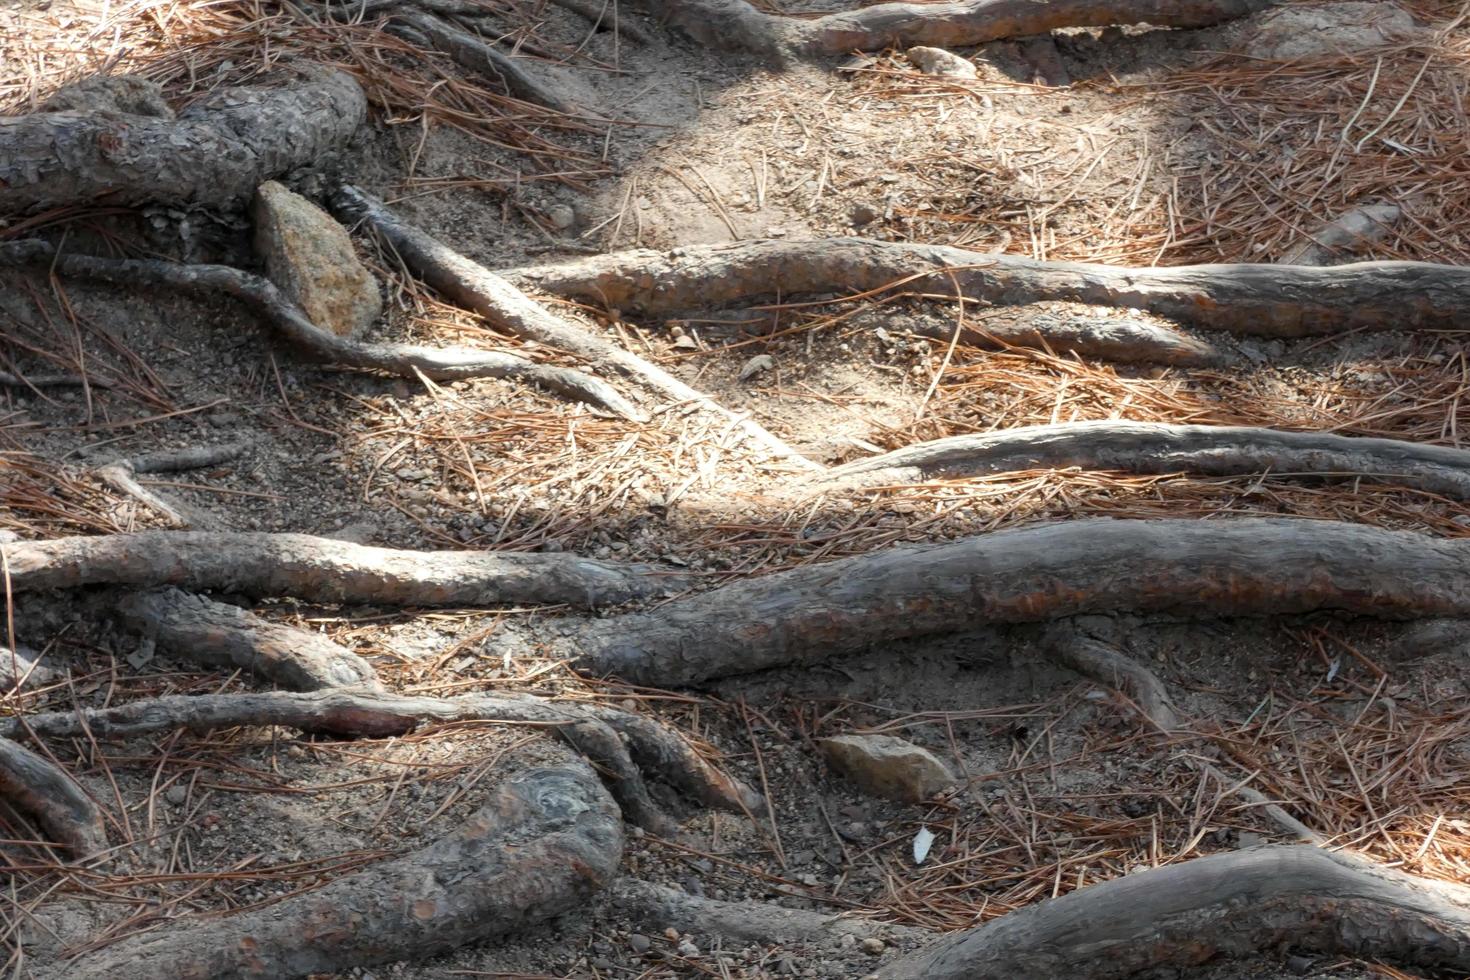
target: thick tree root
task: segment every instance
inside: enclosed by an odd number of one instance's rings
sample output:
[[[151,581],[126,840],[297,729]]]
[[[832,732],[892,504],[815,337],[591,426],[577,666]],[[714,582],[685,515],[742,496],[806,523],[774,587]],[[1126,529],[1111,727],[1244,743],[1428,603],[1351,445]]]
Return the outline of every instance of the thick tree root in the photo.
[[[653,611],[594,620],[558,642],[581,669],[657,686],[683,685],[775,667],[806,665],[891,640],[966,629],[994,623],[1033,622],[1097,612],[1165,612],[1211,616],[1287,614],[1327,610],[1400,618],[1470,615],[1470,539],[1452,540],[1335,522],[1254,518],[1223,521],[1090,519],[998,532],[940,545],[897,548],[729,584],[714,591],[662,604]]]
[[[1313,432],[1297,432],[1248,427],[1181,425],[1119,421],[1093,421],[1018,428],[939,439],[834,467],[816,482],[818,489],[913,483],[1029,469],[1077,467],[1138,473],[1184,472],[1223,475],[1265,472],[1294,475],[1303,474],[1350,479],[1373,477],[1464,500],[1470,498],[1470,451],[1389,439],[1353,438]]]
[[[819,468],[757,423],[727,409],[654,364],[545,310],[509,282],[397,218],[379,201],[353,187],[344,185],[334,197],[334,207],[344,221],[362,221],[424,281],[453,301],[475,311],[510,332],[621,371],[656,392],[679,401],[692,403],[735,421],[750,439],[770,451],[813,470]]]
[[[146,588],[171,585],[194,591],[236,592],[254,597],[292,596],[313,602],[371,603],[412,606],[480,606],[502,604],[566,604],[582,607],[614,605],[687,585],[686,577],[638,565],[622,565],[561,553],[422,552],[378,548],[300,534],[156,531],[2,544],[11,588],[17,591],[101,585],[119,585]]]
[[[151,203],[227,207],[249,200],[260,183],[304,166],[319,167],[345,145],[366,116],[367,100],[354,78],[341,72],[326,72],[311,80],[272,88],[235,88],[218,91],[193,104],[176,118],[120,112],[42,112],[0,120],[0,213],[16,213],[68,204],[95,202],[128,205]]]
[[[1006,915],[976,929],[944,939],[877,972],[885,980],[1045,980],[1061,977],[1118,980],[1156,969],[1195,967],[1216,956],[1249,955],[1276,947],[1365,957],[1466,975],[1470,970],[1470,888],[1421,879],[1311,846],[1280,845],[1211,856],[1114,879]]]
[[[346,737],[384,737],[405,734],[425,722],[481,721],[549,727],[599,768],[628,820],[657,833],[669,833],[674,827],[653,802],[629,747],[640,759],[660,764],[668,760],[685,761],[687,767],[669,777],[678,779],[699,801],[740,812],[763,804],[759,794],[695,756],[678,735],[651,722],[638,724],[631,715],[604,707],[551,702],[527,696],[478,695],[449,699],[399,696],[339,689],[302,693],[265,693],[162,697],[109,708],[35,714],[24,721],[0,720],[0,736],[68,737],[88,732],[98,738],[126,738],[181,728],[196,732],[248,726],[281,726]],[[627,746],[619,732],[634,732]]]
[[[235,443],[153,453],[130,459],[120,459],[99,467],[96,471],[101,478],[162,515],[175,527],[209,528],[213,522],[207,514],[169,502],[137,482],[136,476],[140,474],[180,471],[218,465],[237,458],[250,448],[248,440]]]
[[[101,813],[93,802],[70,776],[44,758],[9,739],[0,738],[0,795],[36,820],[53,841],[66,847],[76,858],[85,859],[104,852],[108,846]]]
[[[127,939],[74,963],[67,975],[78,980],[148,977],[170,980],[280,980],[444,953],[470,942],[522,931],[581,904],[613,878],[621,858],[624,838],[616,807],[585,765],[533,769],[509,779],[460,829],[420,850],[336,880],[315,891],[234,916],[165,927],[155,933]]]
[[[590,257],[556,265],[508,270],[500,274],[522,286],[626,310],[663,313],[705,308],[777,296],[788,299],[805,294],[908,290],[953,295],[957,286],[965,296],[1003,305],[1066,301],[1124,309],[1141,309],[1185,324],[1239,334],[1286,338],[1339,333],[1351,329],[1385,330],[1456,329],[1470,317],[1470,268],[1419,262],[1366,262],[1325,268],[1252,264],[1135,268],[1034,260],[949,247],[853,239],[809,241],[759,240],[726,245],[692,246],[665,253],[639,250]]]
[[[1197,28],[1229,21],[1267,7],[1271,0],[993,0],[940,3],[882,3],[808,20],[763,13],[744,0],[661,0],[654,7],[689,35],[715,48],[737,48],[779,59],[793,54],[838,55],[854,51],[918,45],[945,47],[975,45],[995,40],[1045,33],[1062,28],[1121,26],[1145,24],[1161,27]]]
[[[924,930],[849,917],[830,915],[756,902],[726,902],[693,895],[657,884],[624,878],[613,884],[610,890],[611,900],[618,911],[647,930],[660,932],[668,928],[701,936],[719,937],[733,943],[831,942],[846,936],[915,942],[930,935]]]
[[[122,622],[155,640],[166,653],[206,665],[245,669],[289,690],[306,691],[351,687],[376,692],[384,690],[373,667],[358,655],[314,632],[267,621],[245,610],[171,588],[128,595],[115,607]]]
[[[1165,734],[1173,733],[1179,726],[1178,714],[1162,681],[1148,669],[1112,646],[1082,634],[1073,624],[1056,624],[1045,632],[1044,644],[1059,663],[1101,684],[1117,689],[1130,700],[1150,725]],[[1323,838],[1253,787],[1228,778],[1209,762],[1195,756],[1186,756],[1194,766],[1217,782],[1259,809],[1281,829],[1299,842],[1322,844]]]
[[[61,274],[128,287],[151,284],[207,298],[228,295],[238,299],[287,339],[314,357],[329,364],[414,378],[421,375],[432,380],[461,380],[485,377],[503,378],[538,385],[567,398],[584,402],[628,418],[641,417],[635,408],[606,383],[576,370],[540,364],[503,352],[464,348],[434,348],[405,344],[360,342],[319,328],[269,280],[228,266],[179,264],[152,260],[122,260],[57,253],[53,247],[41,241],[26,240],[0,245],[0,266],[48,264]]]

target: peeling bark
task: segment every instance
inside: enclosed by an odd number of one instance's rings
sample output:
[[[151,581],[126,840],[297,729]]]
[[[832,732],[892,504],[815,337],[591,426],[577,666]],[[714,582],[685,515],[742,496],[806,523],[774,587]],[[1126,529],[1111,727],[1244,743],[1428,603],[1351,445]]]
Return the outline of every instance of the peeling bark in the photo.
[[[830,239],[813,241],[757,240],[726,245],[692,246],[663,253],[638,249],[554,265],[507,270],[500,274],[519,285],[589,302],[653,314],[701,309],[780,296],[784,299],[815,293],[852,293],[887,289],[953,294],[955,281],[965,296],[1005,306],[1061,300],[1122,309],[1139,309],[1192,326],[1237,334],[1285,338],[1335,334],[1355,329],[1386,330],[1459,329],[1470,317],[1470,268],[1419,262],[1379,261],[1324,267],[1242,264],[1134,268],[1035,260],[948,247],[856,239]]]
[[[478,606],[502,604],[566,604],[585,607],[613,605],[687,585],[686,577],[647,566],[616,564],[573,555],[482,552],[423,552],[379,548],[299,534],[156,531],[1,544],[14,591],[120,584],[141,588],[171,585],[194,591],[227,591],[258,597],[291,596],[314,602],[377,603],[410,606]]]
[[[334,208],[342,219],[363,222],[424,281],[454,302],[475,311],[510,332],[614,368],[667,397],[694,404],[733,420],[755,443],[810,470],[820,468],[753,421],[727,409],[654,364],[545,310],[504,278],[457,253],[424,232],[401,221],[379,201],[353,187],[342,186],[334,199]]]
[[[834,467],[814,484],[820,490],[953,479],[1018,470],[1075,467],[1151,474],[1183,472],[1217,475],[1268,473],[1351,479],[1368,476],[1463,500],[1470,499],[1470,451],[1390,439],[1354,438],[1314,432],[1294,432],[1251,427],[1183,425],[1117,421],[1095,421],[1024,427],[952,437],[919,444]]]
[[[0,215],[63,205],[93,202],[121,205],[156,203],[227,208],[246,203],[261,182],[306,166],[319,167],[344,146],[366,117],[367,101],[356,81],[344,72],[323,72],[313,79],[273,88],[236,88],[217,91],[184,110],[176,119],[119,112],[42,112],[0,120]]]
[[[1268,615],[1334,611],[1398,618],[1470,615],[1470,539],[1451,540],[1327,521],[1243,518],[1218,521],[1089,519],[991,533],[941,545],[902,547],[732,583],[713,591],[663,604],[654,610],[592,621],[559,642],[581,669],[654,686],[683,685],[775,667],[807,665],[883,642],[1002,623],[1034,622],[1094,612],[1163,612],[1203,616]]]
[[[197,733],[245,726],[281,726],[346,737],[386,737],[408,733],[424,722],[479,721],[549,727],[599,769],[627,819],[655,833],[671,833],[675,826],[659,811],[649,796],[644,778],[618,732],[638,729],[634,750],[643,761],[688,760],[690,764],[676,777],[696,800],[735,811],[763,805],[763,797],[684,748],[675,747],[683,740],[671,730],[612,709],[513,695],[476,695],[450,699],[402,696],[340,689],[301,693],[266,693],[160,697],[108,708],[34,714],[24,722],[0,719],[0,736],[70,737],[88,733],[98,738],[126,738],[183,728]]]
[[[1217,956],[1240,956],[1283,947],[1387,961],[1463,974],[1470,970],[1470,888],[1417,878],[1310,846],[1284,845],[1220,854],[1122,877],[1010,913],[978,928],[946,938],[877,972],[885,980],[1053,980],[1060,977],[1118,980],[1156,969],[1196,967]]]
[[[368,343],[336,335],[317,326],[269,280],[225,265],[187,265],[151,260],[122,260],[58,253],[46,242],[28,240],[0,244],[0,267],[46,264],[60,274],[131,288],[144,284],[157,285],[205,298],[214,298],[223,293],[241,301],[286,339],[318,359],[331,364],[413,378],[422,375],[432,380],[460,380],[487,377],[504,378],[538,385],[565,397],[585,402],[627,418],[642,418],[637,409],[605,382],[575,370],[536,363],[509,353],[468,348],[436,348],[394,343]]]
[[[0,738],[0,794],[22,811],[32,816],[53,841],[66,847],[76,858],[85,859],[104,852],[108,845],[101,813],[95,804],[68,774],[41,756],[6,738]]]
[[[73,963],[67,974],[77,980],[104,980],[143,976],[172,980],[281,980],[439,954],[477,940],[522,931],[581,904],[613,878],[621,858],[624,838],[616,807],[585,765],[533,769],[507,780],[462,827],[431,845],[270,906],[216,919],[170,924],[153,933],[125,940]]]
[[[306,630],[264,620],[248,611],[169,588],[128,595],[115,607],[122,622],[152,638],[164,652],[205,665],[244,669],[290,690],[305,691],[350,687],[381,692],[382,686],[373,667],[361,657],[325,637]]]

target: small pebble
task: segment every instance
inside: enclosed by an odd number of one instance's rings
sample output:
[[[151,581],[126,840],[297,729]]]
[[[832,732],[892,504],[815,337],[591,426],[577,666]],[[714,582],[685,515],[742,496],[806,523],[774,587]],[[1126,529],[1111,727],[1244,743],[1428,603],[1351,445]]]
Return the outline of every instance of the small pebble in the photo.
[[[861,945],[863,951],[872,955],[880,955],[886,948],[885,944],[882,940],[871,937],[862,940]]]
[[[695,958],[699,956],[699,948],[690,940],[687,937],[679,942],[676,948],[679,955],[689,958]]]
[[[630,935],[628,940],[629,946],[634,953],[641,955],[649,951],[651,947],[651,939],[641,934],[635,933]]]

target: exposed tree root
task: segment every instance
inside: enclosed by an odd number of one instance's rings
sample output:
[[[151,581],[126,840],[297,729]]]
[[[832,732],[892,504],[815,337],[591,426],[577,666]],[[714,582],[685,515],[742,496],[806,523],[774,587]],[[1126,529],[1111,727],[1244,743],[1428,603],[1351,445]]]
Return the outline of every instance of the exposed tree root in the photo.
[[[383,691],[374,668],[358,655],[314,632],[267,621],[245,610],[171,588],[127,595],[115,608],[123,622],[153,639],[165,652],[201,664],[248,670],[289,690],[304,691],[351,687],[372,691]]]
[[[763,13],[743,0],[660,0],[654,7],[692,37],[716,48],[739,48],[777,58],[791,54],[826,55],[913,45],[965,46],[1067,28],[1146,24],[1161,27],[1191,28],[1209,26],[1244,16],[1269,6],[1270,0],[982,0],[942,3],[882,3],[807,20]]]
[[[67,973],[76,980],[99,980],[143,976],[172,980],[281,980],[442,953],[476,940],[524,930],[582,903],[614,877],[621,858],[624,836],[616,807],[585,765],[567,765],[530,770],[507,780],[461,828],[421,850],[338,879],[317,890],[266,907],[222,918],[163,927],[157,932],[125,940],[76,962]]]
[[[15,213],[67,204],[94,202],[127,205],[154,203],[226,207],[249,200],[260,183],[304,166],[322,167],[341,149],[366,117],[366,98],[355,80],[343,72],[323,72],[313,79],[270,88],[220,89],[190,106],[176,118],[111,111],[87,112],[61,111],[0,118],[0,213]]]
[[[1007,914],[976,929],[944,939],[877,972],[885,980],[1045,980],[1061,977],[1119,980],[1156,969],[1195,967],[1216,956],[1248,955],[1278,947],[1350,955],[1466,974],[1470,969],[1470,888],[1413,877],[1312,846],[1282,845],[1215,855],[1121,877]]]
[[[649,566],[623,565],[559,553],[422,552],[379,548],[301,534],[156,531],[2,544],[11,589],[18,591],[98,585],[119,585],[143,588],[171,585],[194,591],[227,591],[258,597],[291,596],[314,602],[376,603],[411,606],[479,606],[501,604],[561,604],[596,607],[652,596],[688,583],[682,575],[661,572]]]
[[[1346,478],[1375,477],[1463,500],[1470,499],[1470,451],[1390,439],[1354,438],[1314,432],[1297,432],[1248,427],[1181,425],[1119,421],[1090,421],[1018,428],[958,436],[922,443],[832,468],[818,480],[817,487],[833,489],[970,477],[983,474],[1048,467],[1151,473],[1186,472],[1219,475],[1265,472]]]
[[[1178,726],[1179,719],[1165,686],[1159,678],[1145,667],[1112,646],[1082,634],[1074,624],[1055,624],[1046,631],[1044,645],[1061,664],[1099,683],[1118,690],[1128,697],[1151,726],[1166,734],[1172,733]],[[1189,756],[1190,762],[1221,785],[1258,808],[1280,828],[1299,841],[1316,844],[1324,842],[1320,836],[1257,790],[1236,780],[1230,780],[1213,765],[1199,757]]]
[[[644,46],[652,45],[657,43],[652,35],[630,19],[618,16],[618,7],[610,0],[548,0],[553,4],[576,13],[601,30],[615,31],[622,37]]]
[[[1034,260],[941,246],[854,239],[806,241],[760,240],[724,245],[692,246],[665,253],[637,250],[501,272],[510,281],[557,295],[654,314],[705,308],[779,295],[787,299],[808,293],[854,293],[900,289],[953,295],[956,283],[965,296],[1005,305],[1057,300],[1145,311],[1193,326],[1242,334],[1285,338],[1338,333],[1350,329],[1455,329],[1470,317],[1470,268],[1419,262],[1367,262],[1331,267],[1237,264],[1136,268]]]
[[[54,842],[65,846],[75,857],[83,859],[99,854],[108,848],[101,812],[75,781],[61,769],[37,754],[8,739],[0,738],[0,795],[34,818]]]
[[[421,279],[453,301],[475,311],[513,333],[614,368],[667,397],[694,404],[736,421],[748,437],[768,450],[812,470],[819,468],[757,423],[726,408],[645,359],[552,314],[500,276],[457,253],[425,233],[399,220],[379,201],[350,186],[342,186],[334,198],[334,207],[343,219],[366,224],[385,245],[396,253]]]
[[[125,738],[180,728],[198,732],[245,726],[281,726],[346,737],[385,737],[407,733],[423,722],[481,721],[549,727],[600,769],[627,819],[654,832],[667,833],[673,826],[654,804],[630,749],[645,761],[683,760],[690,764],[674,775],[698,800],[739,812],[764,803],[760,795],[697,757],[676,733],[650,722],[629,722],[633,716],[604,707],[552,702],[527,696],[477,695],[448,699],[387,695],[358,690],[335,689],[303,693],[260,693],[195,696],[166,696],[108,708],[34,714],[23,724],[15,720],[0,721],[0,735],[68,737],[88,732],[98,738]],[[626,746],[619,734],[635,732]]]
[[[1221,521],[1089,519],[992,533],[941,545],[898,548],[733,583],[710,592],[666,603],[649,612],[615,616],[588,623],[559,642],[582,669],[658,686],[684,685],[773,667],[804,665],[887,641],[1008,622],[1032,622],[1096,612],[1160,611],[1210,616],[1286,614],[1330,610],[1401,618],[1470,615],[1470,539],[1452,540],[1335,522],[1252,518]]]
[[[434,49],[448,55],[464,68],[502,80],[512,95],[568,115],[584,112],[568,96],[532,75],[513,58],[500,51],[491,43],[430,14],[400,8],[393,13],[394,20],[402,22],[424,37]]]
[[[208,515],[170,503],[157,494],[140,485],[135,478],[138,474],[179,471],[217,465],[235,459],[249,449],[251,443],[243,441],[235,443],[148,454],[131,459],[120,459],[99,467],[96,472],[103,479],[162,515],[175,527],[208,528],[213,524]]]
[[[929,935],[926,931],[858,918],[830,915],[756,902],[727,902],[707,898],[652,883],[624,878],[613,884],[610,890],[613,903],[621,913],[653,932],[669,928],[702,936],[719,937],[734,943],[818,942],[836,940],[843,936],[897,940],[918,940]]]
[[[47,264],[60,274],[106,282],[128,288],[148,283],[208,298],[224,294],[242,301],[286,339],[324,362],[350,368],[377,371],[413,379],[421,375],[432,380],[459,380],[486,377],[506,378],[539,385],[553,392],[629,418],[641,418],[636,408],[605,382],[575,370],[536,363],[508,353],[467,348],[433,348],[404,344],[360,342],[319,328],[269,280],[228,266],[179,264],[152,260],[123,260],[59,253],[46,242],[26,240],[0,244],[0,266]]]

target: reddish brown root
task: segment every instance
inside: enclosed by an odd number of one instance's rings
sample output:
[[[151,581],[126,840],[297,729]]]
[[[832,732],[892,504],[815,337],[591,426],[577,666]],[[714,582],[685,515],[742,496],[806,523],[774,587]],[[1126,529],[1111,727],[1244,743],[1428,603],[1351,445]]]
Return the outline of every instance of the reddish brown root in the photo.
[[[0,736],[70,737],[87,732],[98,738],[126,738],[181,728],[196,732],[246,726],[282,726],[347,737],[385,737],[407,733],[422,723],[478,721],[549,727],[597,766],[629,820],[654,832],[667,833],[672,826],[651,800],[641,771],[619,733],[632,732],[631,743],[640,760],[658,765],[677,762],[686,768],[667,772],[668,778],[699,801],[736,810],[763,804],[761,796],[699,758],[674,731],[607,707],[552,702],[530,697],[478,695],[452,699],[397,696],[339,689],[300,693],[268,693],[161,697],[109,708],[35,714],[25,721],[0,721]],[[648,770],[664,777],[666,770]]]
[[[277,980],[439,954],[477,940],[522,931],[581,904],[614,877],[621,858],[624,839],[616,805],[584,764],[534,769],[508,779],[460,829],[424,848],[270,906],[219,919],[170,924],[153,933],[125,940],[76,962],[67,973],[78,980],[149,977],[172,980]]]
[[[37,754],[8,739],[0,738],[0,794],[25,813],[33,817],[54,842],[64,846],[77,858],[84,859],[104,852],[108,846],[101,812],[76,782],[61,769]]]
[[[538,385],[561,396],[586,403],[627,418],[640,418],[638,410],[606,383],[581,372],[552,365],[539,364],[508,353],[467,348],[432,348],[406,344],[361,342],[319,328],[269,280],[223,265],[185,265],[153,260],[105,258],[58,253],[51,245],[32,239],[0,244],[0,267],[45,264],[62,275],[104,282],[123,287],[154,285],[204,297],[228,295],[244,303],[279,334],[317,359],[334,365],[413,378],[423,376],[433,380],[459,380],[488,377],[503,378]]]
[[[1281,845],[1215,855],[1118,878],[1004,916],[973,930],[946,938],[879,971],[884,980],[1047,980],[1060,977],[1120,980],[1153,970],[1197,966],[1217,956],[1243,956],[1278,947],[1356,956],[1463,974],[1470,969],[1470,888],[1421,879],[1307,845]]]
[[[564,554],[468,552],[421,552],[379,548],[299,534],[155,531],[2,544],[11,588],[17,591],[97,585],[120,585],[144,588],[171,585],[194,591],[228,591],[259,597],[292,596],[315,602],[377,603],[410,606],[478,606],[500,604],[567,604],[575,606],[604,606],[655,595],[685,585],[686,578],[645,566],[616,564]]]
[[[305,691],[356,686],[371,691],[382,691],[375,669],[358,655],[316,633],[267,621],[244,610],[170,588],[129,595],[116,606],[119,617],[131,627],[152,638],[164,652],[205,665],[245,669],[288,690]]]
[[[564,641],[566,654],[586,670],[656,686],[676,686],[774,667],[804,665],[892,640],[974,628],[987,624],[1042,621],[1095,612],[1161,612],[1205,616],[1289,614],[1325,610],[1398,618],[1470,615],[1470,539],[1453,540],[1327,521],[1249,518],[1220,521],[1091,519],[1003,531],[939,545],[902,547],[733,583],[710,592],[666,603],[651,611],[595,620]]]

